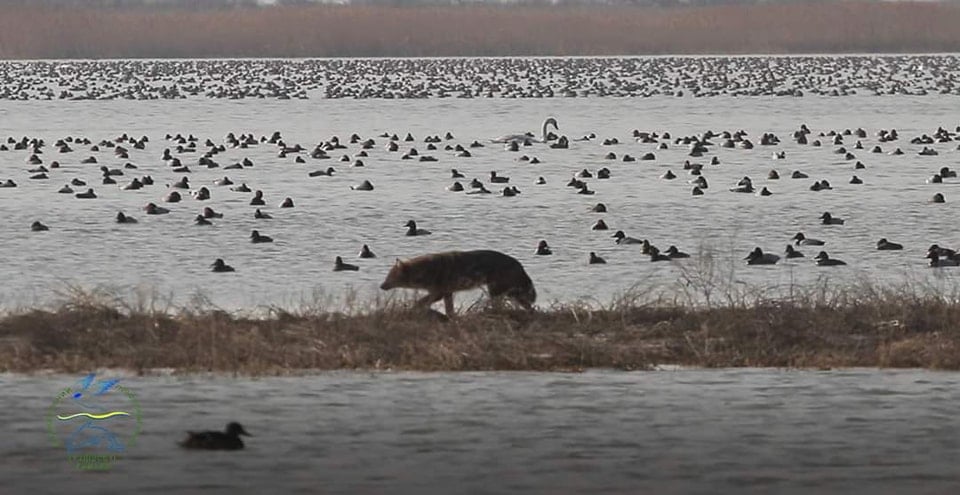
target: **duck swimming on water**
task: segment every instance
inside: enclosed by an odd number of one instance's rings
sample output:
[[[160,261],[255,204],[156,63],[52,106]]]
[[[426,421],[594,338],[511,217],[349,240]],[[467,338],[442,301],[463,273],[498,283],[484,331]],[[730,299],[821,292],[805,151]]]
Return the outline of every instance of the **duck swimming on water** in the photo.
[[[240,435],[251,436],[239,423],[232,422],[227,425],[225,432],[211,431],[206,431],[198,432],[188,431],[188,438],[179,443],[181,447],[189,449],[218,450],[238,450],[244,448],[244,444],[240,438]]]
[[[358,255],[359,258],[375,258],[376,256],[368,246],[367,244],[363,244],[361,249]]]
[[[252,230],[250,237],[252,243],[273,243],[273,238],[263,235],[257,230]]]
[[[811,245],[818,246],[825,245],[825,241],[819,240],[821,239],[807,238],[802,232],[798,232],[790,239],[795,241],[795,245],[799,246],[802,245]]]
[[[877,250],[902,250],[904,245],[888,241],[886,238],[881,238],[877,243]]]
[[[616,244],[642,244],[643,242],[642,240],[631,237],[626,236],[625,232],[619,229],[612,237],[616,239]]]
[[[824,212],[820,217],[823,225],[842,225],[846,222],[844,219],[836,218],[831,215],[830,212]]]
[[[838,259],[830,258],[828,254],[824,251],[820,251],[815,258],[817,266],[837,266],[846,265],[846,262]]]
[[[236,270],[231,266],[226,264],[223,259],[217,258],[211,266],[213,272],[233,272]]]
[[[359,271],[359,267],[356,265],[350,264],[343,261],[342,257],[336,255],[333,271]]]
[[[764,253],[760,247],[756,247],[753,251],[751,251],[745,259],[748,265],[771,265],[775,264],[780,260],[780,256],[770,253]]]
[[[423,229],[417,228],[417,223],[413,220],[409,220],[404,226],[408,228],[406,232],[406,236],[417,236],[430,235],[431,231]]]
[[[534,254],[543,256],[546,255],[551,255],[552,251],[545,240],[540,240],[536,250]]]

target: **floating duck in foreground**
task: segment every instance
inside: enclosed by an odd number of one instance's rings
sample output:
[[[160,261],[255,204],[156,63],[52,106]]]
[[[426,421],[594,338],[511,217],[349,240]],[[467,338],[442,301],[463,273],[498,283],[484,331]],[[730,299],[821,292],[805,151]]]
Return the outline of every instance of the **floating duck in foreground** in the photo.
[[[218,450],[239,450],[244,448],[244,444],[239,435],[252,436],[238,423],[232,422],[227,425],[225,432],[213,431],[208,431],[196,432],[188,431],[188,438],[179,443],[181,447],[189,449]]]

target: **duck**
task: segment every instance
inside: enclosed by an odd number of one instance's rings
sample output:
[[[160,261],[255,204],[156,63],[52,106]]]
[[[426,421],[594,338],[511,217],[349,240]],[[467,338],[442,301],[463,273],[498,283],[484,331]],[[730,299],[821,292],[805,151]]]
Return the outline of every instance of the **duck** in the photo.
[[[144,210],[146,214],[151,215],[166,214],[170,212],[168,208],[161,207],[151,202],[144,206]]]
[[[255,219],[272,219],[272,217],[270,214],[262,212],[260,209],[256,209],[254,216]]]
[[[222,258],[217,258],[211,266],[213,272],[233,272],[236,270],[231,266],[226,264]]]
[[[957,258],[957,253],[955,250],[947,248],[942,248],[936,244],[932,244],[928,249],[928,253],[937,253],[941,257],[952,258]]]
[[[936,251],[929,251],[926,257],[930,260],[928,265],[931,267],[951,267],[960,266],[960,259],[953,258],[949,257],[943,257]]]
[[[31,231],[37,232],[42,231],[48,231],[49,229],[50,228],[39,221],[34,221],[31,225]]]
[[[606,264],[606,260],[603,258],[599,256],[594,252],[590,252],[589,255],[589,260],[588,264]]]
[[[281,208],[293,208],[294,204],[292,198],[288,197],[287,196],[279,206]]]
[[[804,257],[803,253],[799,251],[794,249],[793,245],[787,244],[785,250],[785,257],[788,259]]]
[[[649,240],[645,239],[641,242],[641,253],[644,254],[649,254],[655,250],[659,251],[658,250],[655,246],[650,243]]]
[[[202,215],[197,215],[195,218],[195,223],[196,225],[205,226],[214,225],[209,220]]]
[[[326,176],[330,176],[334,175],[335,171],[334,167],[329,167],[325,170],[319,170],[308,173],[308,177]]]
[[[214,450],[239,450],[244,448],[244,444],[239,435],[251,436],[239,423],[231,422],[226,427],[225,432],[211,431],[206,431],[198,432],[188,431],[188,438],[179,443],[182,448],[191,449]],[[220,270],[223,271],[234,271],[231,267],[230,270]],[[221,259],[216,260],[222,263]]]
[[[87,191],[81,193],[77,193],[76,192],[75,197],[81,199],[93,199],[97,198],[97,196],[92,188],[88,188]]]
[[[417,228],[417,223],[413,220],[408,220],[408,222],[403,226],[407,227],[406,236],[417,236],[430,235],[432,232],[428,230]]]
[[[250,237],[252,243],[272,243],[273,239],[269,236],[261,235],[258,230],[252,230]]]
[[[730,192],[743,193],[754,193],[755,189],[752,183],[749,178],[745,178],[739,182],[737,186],[730,188]]]
[[[680,251],[675,245],[670,245],[665,252],[668,257],[672,259],[688,258],[691,256],[688,254]]]
[[[116,223],[129,224],[138,223],[137,219],[126,215],[121,211],[116,214]]]
[[[449,190],[447,191],[456,192],[460,192],[464,191],[464,187],[463,186],[459,181],[456,181],[445,189]]]
[[[642,240],[631,237],[626,236],[625,232],[619,229],[612,237],[616,239],[616,243],[621,245],[628,244],[642,244],[643,242]]]
[[[937,193],[933,195],[933,197],[928,201],[931,203],[945,203],[945,198],[943,194],[941,193]]]
[[[367,244],[363,244],[361,249],[357,256],[360,258],[365,258],[363,259],[372,258],[376,258],[376,255],[372,251]]]
[[[355,265],[344,262],[340,256],[336,256],[333,271],[359,271],[359,266]]]
[[[760,247],[755,247],[753,251],[751,251],[745,259],[748,265],[771,265],[775,264],[780,260],[780,256],[770,253],[764,253]]]
[[[666,254],[662,254],[659,249],[654,246],[650,246],[646,254],[648,254],[651,262],[655,262],[668,261],[672,260],[672,257]]]
[[[825,179],[819,181],[819,190],[832,190],[832,187],[830,183]]]
[[[351,186],[351,190],[362,191],[370,191],[374,190],[373,184],[368,180],[364,180],[359,185]]]
[[[877,243],[877,250],[902,250],[904,245],[888,241],[886,238],[881,238]]]
[[[795,245],[799,246],[802,245],[807,245],[820,246],[825,245],[825,241],[819,240],[821,239],[807,238],[802,232],[798,232],[790,239],[795,241]]]
[[[254,194],[254,196],[251,200],[249,205],[260,206],[266,205],[263,197],[263,193],[261,190],[257,190]]]
[[[141,180],[137,178],[133,178],[130,182],[122,187],[123,190],[139,190],[143,188],[145,184]]]
[[[688,183],[697,187],[701,189],[705,189],[709,188],[709,186],[706,178],[701,175],[692,180],[688,181]]]
[[[833,217],[829,212],[824,212],[820,217],[823,225],[843,225],[846,221],[843,219]]]
[[[841,260],[833,258],[830,258],[828,254],[824,251],[820,251],[815,258],[817,266],[837,266],[846,265],[847,263]]]
[[[455,169],[451,169],[451,178],[457,179],[458,178],[465,178],[464,174],[460,172],[457,169],[453,168]]]
[[[551,255],[552,251],[545,240],[540,240],[536,249],[535,254],[543,256],[546,255]]]
[[[223,218],[223,213],[216,212],[210,207],[204,207],[202,211],[202,215],[206,218]]]
[[[599,218],[591,228],[591,230],[608,230],[608,227],[604,220]]]
[[[200,201],[209,200],[210,198],[210,190],[204,186],[197,190],[193,192],[193,196],[194,196],[196,200]]]
[[[490,194],[493,192],[489,190],[481,183],[480,184],[472,187],[474,188],[467,192],[466,193],[467,195]]]
[[[593,207],[592,207],[590,211],[598,213],[603,213],[607,212],[607,206],[603,203],[598,203]]]
[[[251,192],[251,189],[244,183],[241,184],[241,185],[233,187],[230,188],[231,191],[238,192]]]
[[[508,178],[510,177],[499,176],[496,171],[491,171],[490,174],[490,182],[493,183],[508,183],[510,179]]]

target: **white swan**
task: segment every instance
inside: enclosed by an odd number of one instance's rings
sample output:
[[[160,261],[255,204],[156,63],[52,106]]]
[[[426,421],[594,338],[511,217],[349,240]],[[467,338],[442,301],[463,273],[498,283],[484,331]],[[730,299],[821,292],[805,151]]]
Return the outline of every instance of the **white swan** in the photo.
[[[528,140],[540,142],[546,142],[548,135],[548,126],[552,125],[555,130],[559,131],[557,121],[554,117],[549,117],[543,121],[541,138],[538,140],[534,139],[532,133],[518,134],[509,134],[501,136],[493,140],[494,143],[501,143],[518,142],[522,143]]]

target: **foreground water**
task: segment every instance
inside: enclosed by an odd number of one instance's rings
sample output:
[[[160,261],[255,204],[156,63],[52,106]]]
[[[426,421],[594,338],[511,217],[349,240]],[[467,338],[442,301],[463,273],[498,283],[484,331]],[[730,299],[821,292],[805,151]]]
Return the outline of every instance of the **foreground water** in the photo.
[[[212,493],[505,493],[528,494],[585,493],[797,493],[946,494],[960,490],[958,418],[960,374],[923,371],[850,370],[818,372],[759,369],[628,373],[595,371],[579,374],[502,373],[421,374],[413,373],[336,373],[294,378],[236,379],[221,377],[126,377],[120,382],[136,394],[142,405],[143,433],[136,446],[107,473],[78,472],[67,463],[64,451],[49,445],[44,417],[56,393],[78,377],[0,375],[9,432],[0,446],[0,473],[5,493]],[[176,447],[186,429],[220,429],[228,420],[240,421],[250,433],[246,450],[235,452],[192,452]]]
[[[117,287],[125,298],[141,297],[159,304],[210,303],[232,309],[262,305],[301,306],[343,296],[345,287],[355,289],[364,301],[373,297],[392,260],[439,250],[497,248],[521,259],[536,284],[541,304],[589,298],[604,301],[633,286],[698,298],[704,286],[717,293],[745,287],[782,292],[827,278],[841,284],[910,282],[940,290],[955,286],[955,276],[947,270],[929,271],[924,257],[929,244],[956,247],[954,178],[934,185],[924,181],[943,166],[957,168],[956,142],[911,145],[910,138],[957,126],[955,96],[929,93],[925,96],[743,97],[556,98],[227,100],[207,99],[144,101],[6,101],[0,108],[0,138],[30,136],[47,140],[42,164],[60,161],[47,180],[30,180],[27,150],[0,152],[0,180],[14,179],[20,187],[0,190],[0,260],[0,307],[44,304],[71,285]],[[192,171],[176,173],[160,158],[164,149],[177,146],[164,135],[183,133],[220,144],[228,132],[268,135],[279,130],[288,146],[299,143],[309,150],[336,135],[345,143],[352,133],[377,140],[361,167],[352,167],[360,146],[330,152],[331,159],[294,163],[295,153],[281,159],[274,144],[230,149],[215,157],[221,168],[198,166],[199,153],[175,153]],[[846,268],[816,268],[811,258],[821,248],[805,247],[807,257],[772,267],[745,267],[741,258],[757,245],[779,254],[797,231],[825,240],[830,256],[848,261]],[[540,143],[512,153],[489,140],[504,133],[535,131],[547,115],[559,119],[561,133],[573,139],[570,149],[552,149]],[[523,194],[510,198],[449,192],[451,167],[486,182],[491,170],[510,177]],[[751,150],[715,147],[698,159],[673,140],[682,136],[742,129],[756,145]],[[75,144],[73,153],[57,153],[52,142],[67,136],[86,136],[96,143],[125,133],[152,139],[142,151],[128,145],[129,159]],[[610,234],[619,229],[664,248],[672,244],[693,255],[690,260],[652,264],[636,247],[615,245]],[[822,147],[795,144],[791,134],[803,123],[813,131],[810,141],[832,130],[865,128],[864,150],[852,149],[857,138],[846,135],[843,146],[857,156],[847,160],[827,136]],[[212,185],[222,176],[264,191],[270,220],[254,220],[250,194]],[[167,186],[187,175],[193,191],[204,185],[213,191],[210,201],[195,201],[185,189],[182,203],[162,203]],[[586,179],[595,196],[580,195],[565,184],[581,169],[596,170],[610,168],[611,180]],[[704,196],[693,197],[685,160],[701,163],[710,186]],[[56,191],[73,178],[85,180],[100,197],[85,201]],[[744,175],[775,193],[767,198],[728,191]],[[632,130],[671,133],[668,150],[634,140]],[[113,185],[101,185],[99,166],[120,167],[126,162],[137,165]],[[207,205],[225,214],[210,227],[195,226],[192,219]],[[486,143],[467,159],[443,150],[444,144]],[[120,186],[141,175],[152,175],[157,184],[138,191],[122,191]],[[413,218],[433,236],[406,238],[402,225]],[[360,264],[360,272],[331,272],[335,255]],[[881,236],[906,245],[903,252],[877,252],[874,246]],[[391,154],[381,133],[415,136]],[[825,210],[848,220],[845,226],[822,226],[817,218]],[[211,274],[209,266],[218,257],[237,268],[234,274]],[[140,209],[149,201],[171,208],[170,215],[147,216]],[[427,152],[424,138],[449,132],[456,137]],[[400,159],[411,147],[438,159],[435,163]],[[141,220],[138,225],[117,225],[113,218],[120,210]],[[554,256],[534,256],[534,249],[541,238],[553,246]],[[273,244],[250,244],[253,228],[276,239]],[[900,140],[880,144],[876,132],[896,128]],[[361,244],[370,244],[378,259],[355,260]],[[655,152],[656,160],[624,163],[620,157]],[[764,131],[780,136],[780,146],[759,146]],[[605,267],[586,264],[591,250],[607,259]],[[334,177],[308,177],[309,171],[336,167]],[[811,192],[810,184],[826,179],[834,190]],[[253,160],[253,168],[223,170],[244,158]],[[377,187],[369,193],[350,190],[365,179]],[[605,220],[611,231],[589,230],[598,217]],[[50,226],[47,232],[29,232],[36,219]],[[598,201],[610,210],[602,215],[588,211]],[[938,150],[939,156],[918,156],[924,145]],[[293,209],[277,208],[285,196],[296,201]],[[779,170],[782,180],[765,180],[769,169]],[[934,193],[943,193],[947,203],[929,204]],[[787,179],[793,170],[804,171],[809,179]],[[669,169],[680,177],[670,182],[659,178]],[[519,159],[523,155],[540,159],[537,166]],[[754,82],[762,73],[738,75]],[[865,183],[847,184],[854,173]],[[868,82],[883,75],[858,75]],[[594,132],[592,141],[575,140]],[[97,164],[80,163],[92,155]],[[716,156],[720,166],[705,165]],[[603,146],[612,137],[621,144]],[[541,175],[548,183],[533,185]],[[878,144],[883,153],[868,152]]]

